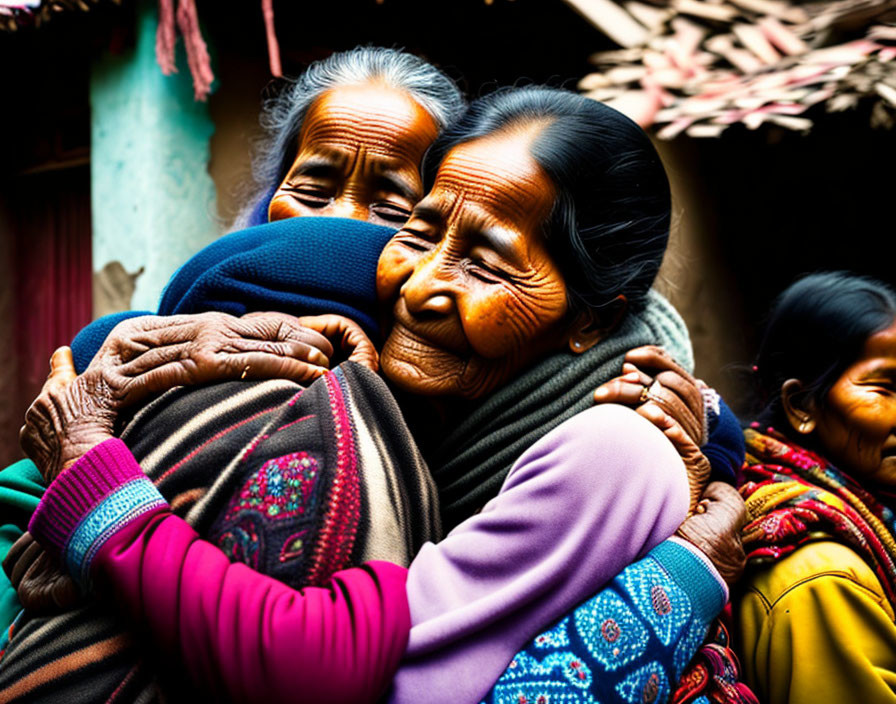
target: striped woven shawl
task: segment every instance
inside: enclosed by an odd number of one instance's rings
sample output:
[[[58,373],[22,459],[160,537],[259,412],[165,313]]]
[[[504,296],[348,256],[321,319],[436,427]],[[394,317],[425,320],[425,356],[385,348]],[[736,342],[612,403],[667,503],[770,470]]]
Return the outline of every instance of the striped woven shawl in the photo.
[[[289,381],[229,382],[196,389],[174,389],[141,410],[120,434],[176,513],[231,557],[294,587],[323,584],[333,572],[374,558],[406,565],[424,542],[441,538],[435,487],[394,401],[379,376],[356,364],[346,363],[304,389]],[[151,645],[133,636],[108,604],[95,603],[52,618],[34,618],[19,624],[0,665],[0,704],[13,701],[73,703],[200,700],[182,676],[158,665]]]

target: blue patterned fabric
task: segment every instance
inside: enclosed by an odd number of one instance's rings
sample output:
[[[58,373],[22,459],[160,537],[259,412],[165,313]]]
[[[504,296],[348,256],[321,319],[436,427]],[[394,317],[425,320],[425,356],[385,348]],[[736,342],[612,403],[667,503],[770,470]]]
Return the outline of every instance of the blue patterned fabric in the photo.
[[[599,593],[551,628],[539,635],[523,650],[516,655],[482,704],[590,704],[660,702],[667,700],[684,669],[704,639],[710,622],[725,604],[725,594],[715,577],[701,560],[683,546],[667,540],[642,559],[627,568]]]
[[[379,336],[376,307],[376,269],[380,252],[394,233],[395,229],[344,218],[305,217],[288,219],[260,225],[225,235],[201,250],[176,272],[162,293],[158,315],[173,315],[216,311],[238,316],[255,311],[275,311],[297,315],[341,314],[357,322],[375,339]],[[115,324],[126,318],[145,313],[127,312],[101,318],[89,325],[76,336],[71,344],[77,372],[83,371]]]
[[[80,522],[65,548],[65,556],[68,572],[79,580],[85,586],[89,579],[90,562],[108,538],[136,517],[156,508],[168,505],[165,500],[148,478],[138,478],[123,485],[107,496]]]

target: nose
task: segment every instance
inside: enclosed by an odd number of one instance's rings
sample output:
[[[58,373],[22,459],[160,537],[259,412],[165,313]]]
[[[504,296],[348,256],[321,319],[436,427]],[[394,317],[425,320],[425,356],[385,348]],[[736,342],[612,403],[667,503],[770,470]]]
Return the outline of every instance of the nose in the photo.
[[[343,195],[334,199],[329,208],[329,214],[335,217],[339,217],[357,220],[366,221],[368,217],[368,210],[363,204],[352,198]]]
[[[455,291],[450,277],[449,262],[441,249],[437,248],[417,262],[413,272],[400,289],[400,295],[404,300],[409,312],[418,316],[443,316],[451,313],[455,307]]]

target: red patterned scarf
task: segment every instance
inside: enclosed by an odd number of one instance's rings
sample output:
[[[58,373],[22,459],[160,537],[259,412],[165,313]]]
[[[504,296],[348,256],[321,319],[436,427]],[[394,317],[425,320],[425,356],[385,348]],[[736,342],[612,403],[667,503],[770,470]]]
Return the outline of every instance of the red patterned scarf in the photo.
[[[793,443],[771,429],[763,433],[751,428],[745,431],[747,455],[741,492],[746,501],[748,522],[742,535],[749,565],[778,560],[819,535],[828,536],[849,546],[874,570],[891,604],[896,607],[896,517],[891,509],[851,478],[838,470],[820,456]]]

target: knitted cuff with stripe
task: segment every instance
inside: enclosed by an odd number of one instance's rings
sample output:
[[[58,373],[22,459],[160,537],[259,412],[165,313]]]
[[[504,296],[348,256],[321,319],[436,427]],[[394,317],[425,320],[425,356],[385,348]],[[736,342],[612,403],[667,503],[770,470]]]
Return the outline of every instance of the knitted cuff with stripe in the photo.
[[[117,439],[109,439],[93,448],[54,480],[47,489],[29,523],[29,531],[47,550],[60,558],[69,573],[84,585],[88,581],[90,565],[97,552],[110,537],[137,517],[168,508],[168,504],[142,470],[125,444]]]
[[[688,594],[699,618],[704,621],[709,622],[723,609],[729,598],[728,586],[709,558],[701,550],[677,536],[673,536],[651,550],[649,554],[665,569],[667,573],[681,585]]]

